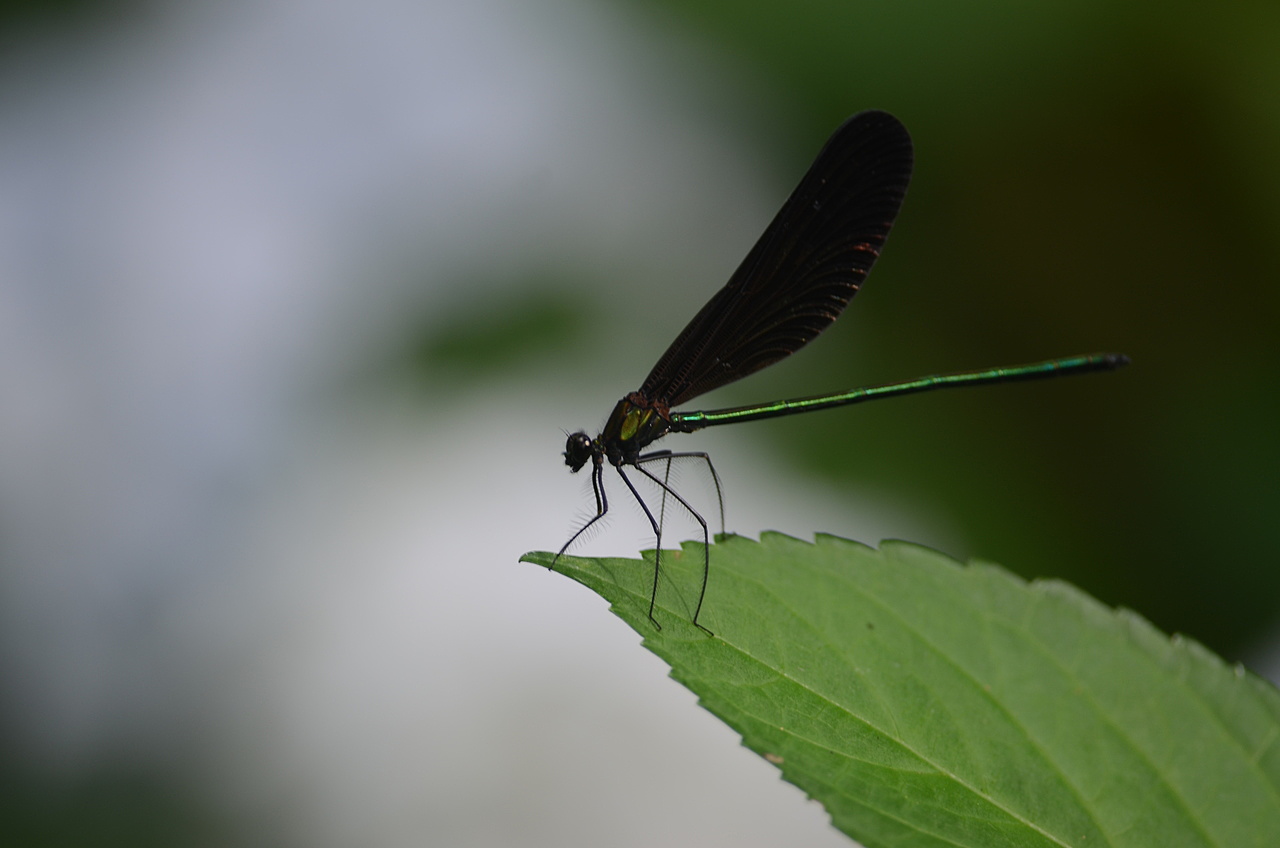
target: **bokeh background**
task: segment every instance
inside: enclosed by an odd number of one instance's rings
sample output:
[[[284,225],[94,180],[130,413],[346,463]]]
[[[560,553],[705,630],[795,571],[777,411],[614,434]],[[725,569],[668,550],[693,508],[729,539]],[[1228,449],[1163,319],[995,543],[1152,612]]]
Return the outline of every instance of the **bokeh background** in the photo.
[[[515,559],[527,549],[556,549],[590,510],[588,481],[562,467],[563,430],[596,427],[748,250],[833,128],[850,113],[873,106],[897,113],[917,141],[916,178],[885,256],[843,320],[798,357],[699,402],[703,409],[1077,352],[1123,350],[1135,363],[1119,374],[919,397],[687,437],[679,447],[712,451],[725,482],[730,530],[904,538],[1071,582],[1275,679],[1280,597],[1280,332],[1280,5],[1258,2],[889,3],[548,0],[179,3],[175,1],[0,3],[0,827],[18,845],[844,845],[821,812],[705,712],[586,590]],[[625,556],[652,544],[638,515],[620,496],[609,525],[577,550]]]

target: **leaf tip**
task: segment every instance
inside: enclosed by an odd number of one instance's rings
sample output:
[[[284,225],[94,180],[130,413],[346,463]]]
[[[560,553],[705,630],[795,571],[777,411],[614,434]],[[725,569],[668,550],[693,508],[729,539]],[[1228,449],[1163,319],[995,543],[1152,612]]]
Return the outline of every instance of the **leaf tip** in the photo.
[[[531,551],[524,554],[519,557],[518,562],[529,563],[542,566],[551,569],[556,557],[549,552],[543,551]]]

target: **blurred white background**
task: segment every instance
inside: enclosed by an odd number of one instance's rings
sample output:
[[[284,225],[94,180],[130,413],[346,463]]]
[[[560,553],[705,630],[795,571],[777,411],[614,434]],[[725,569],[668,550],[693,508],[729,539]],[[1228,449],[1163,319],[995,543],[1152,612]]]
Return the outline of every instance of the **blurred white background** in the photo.
[[[271,3],[161,4],[85,36],[24,43],[0,64],[0,504],[4,558],[0,619],[6,717],[17,744],[13,760],[57,783],[119,767],[161,776],[219,818],[219,842],[283,845],[844,845],[821,812],[700,708],[599,599],[563,578],[515,561],[527,549],[556,549],[591,508],[587,480],[562,466],[563,429],[594,428],[739,261],[800,173],[763,185],[748,142],[702,116],[713,98],[742,111],[784,108],[764,90],[745,95],[670,31],[579,0]],[[462,303],[500,302],[527,270],[567,260],[618,286],[591,296],[614,310],[575,369],[539,367],[439,396],[373,373],[413,335]],[[896,535],[947,546],[945,525],[799,483],[738,432],[719,433],[680,446],[712,450],[726,483],[730,530],[777,529],[805,537],[818,527],[869,541]],[[628,555],[653,543],[621,495],[611,524],[577,551]]]

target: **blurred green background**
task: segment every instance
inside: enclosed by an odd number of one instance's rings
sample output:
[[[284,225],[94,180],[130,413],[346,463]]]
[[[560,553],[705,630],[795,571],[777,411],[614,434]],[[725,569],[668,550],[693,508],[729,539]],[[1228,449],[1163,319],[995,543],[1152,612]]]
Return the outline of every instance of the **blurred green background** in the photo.
[[[1280,440],[1276,440],[1280,319],[1280,95],[1280,7],[1262,3],[939,3],[853,4],[845,2],[737,3],[694,0],[664,4],[673,16],[778,88],[788,111],[779,144],[794,168],[855,105],[889,108],[911,128],[918,152],[914,183],[885,256],[827,345],[732,390],[743,401],[842,389],[849,373],[867,382],[1079,352],[1120,350],[1133,357],[1131,369],[1116,375],[909,400],[761,425],[762,434],[813,472],[932,502],[962,526],[971,552],[1024,572],[1073,581],[1107,603],[1135,608],[1163,629],[1191,634],[1230,658],[1240,658],[1275,624],[1280,598]]]
[[[991,559],[1030,576],[1075,582],[1108,604],[1133,607],[1166,631],[1188,633],[1233,660],[1247,656],[1274,627],[1280,607],[1280,539],[1272,520],[1280,505],[1280,442],[1276,440],[1280,205],[1280,9],[1267,4],[1049,3],[736,3],[684,0],[631,7],[652,16],[656,5],[752,86],[763,87],[776,114],[762,115],[750,89],[702,106],[772,152],[779,173],[798,178],[832,129],[853,111],[872,106],[896,113],[913,133],[918,157],[912,187],[885,255],[847,314],[811,350],[690,407],[704,408],[815,394],[926,374],[1113,349],[1130,355],[1134,365],[1115,375],[931,396],[752,425],[760,438],[813,474],[950,515],[965,537],[966,550],[949,553]],[[507,333],[486,306],[473,355],[428,335],[422,362],[439,373],[496,374],[495,350],[514,363],[549,341],[528,326]],[[594,307],[574,313],[555,297],[533,302],[554,312],[556,332],[607,321],[613,279],[597,279]],[[617,380],[618,395],[634,388],[665,343],[657,332]],[[691,315],[666,313],[671,338]],[[594,350],[583,342],[563,362]],[[707,298],[724,281],[706,280]],[[510,313],[529,316],[522,301]]]
[[[1078,584],[1109,604],[1132,607],[1164,629],[1193,635],[1232,660],[1246,656],[1274,627],[1280,599],[1280,540],[1272,522],[1280,503],[1280,447],[1276,440],[1280,206],[1280,7],[1261,3],[856,3],[809,0],[786,4],[689,1],[631,5],[638,15],[659,13],[742,78],[743,91],[701,105],[772,151],[779,173],[797,178],[831,130],[852,111],[870,106],[894,111],[913,132],[918,155],[914,181],[886,254],[844,318],[811,350],[693,407],[703,408],[828,392],[857,384],[1083,352],[1122,350],[1135,364],[1116,375],[924,397],[756,425],[756,435],[815,475],[933,508],[962,528],[967,554],[992,559],[1032,577],[1056,577]],[[618,394],[633,388],[665,342],[656,340],[617,381]],[[598,279],[597,309],[573,325],[605,321],[613,280]],[[672,337],[688,315],[662,317]],[[723,280],[706,280],[707,297]],[[777,112],[761,115],[762,98]]]
[[[816,490],[866,495],[946,521],[949,554],[993,560],[1028,576],[1067,579],[1108,604],[1131,607],[1166,631],[1187,633],[1230,660],[1265,662],[1280,610],[1280,448],[1277,444],[1280,270],[1280,5],[1273,3],[1005,2],[759,2],[595,0],[544,4],[568,43],[581,36],[573,10],[590,9],[637,25],[649,68],[671,61],[664,94],[742,144],[733,154],[762,164],[779,206],[830,132],[852,112],[874,107],[895,113],[913,133],[917,163],[913,184],[884,256],[842,320],[801,355],[691,405],[708,408],[820,393],[929,374],[1090,352],[1123,351],[1134,363],[1116,374],[931,395],[751,425],[752,450],[804,470]],[[675,244],[642,245],[653,254],[709,252],[694,263],[721,274],[703,279],[654,279],[651,268],[610,265],[610,245],[457,271],[446,283],[448,294],[408,318],[411,329],[391,344],[332,352],[344,379],[364,386],[408,380],[429,403],[424,430],[477,397],[527,387],[570,429],[597,423],[576,418],[587,407],[603,419],[616,398],[636,387],[665,345],[724,280],[751,243],[728,240],[712,216],[701,231],[683,231]],[[198,788],[137,767],[125,741],[66,784],[31,777],[15,754],[2,777],[12,803],[2,827],[29,845],[219,843]],[[171,12],[167,3],[96,3],[0,4],[0,42],[13,56],[61,43],[74,51]],[[511,442],[547,458],[547,474],[564,474],[547,431],[532,432],[523,407],[503,422]],[[627,195],[589,211],[602,219],[649,204],[641,217],[660,220],[678,198]],[[494,506],[467,514],[502,530],[522,504],[502,503],[503,468],[489,468]],[[559,540],[559,526],[504,541],[503,559]],[[734,219],[738,194],[708,176],[695,187]],[[28,83],[21,64],[0,61],[0,86],[15,103]],[[416,270],[392,264],[369,273],[414,281]],[[557,118],[586,129],[596,116],[586,108]],[[493,48],[478,28],[467,48],[480,57]],[[781,483],[764,496],[788,500],[797,493]],[[612,44],[588,45],[606,63]],[[522,13],[543,16],[543,5],[528,3]],[[549,165],[546,182],[566,179]]]

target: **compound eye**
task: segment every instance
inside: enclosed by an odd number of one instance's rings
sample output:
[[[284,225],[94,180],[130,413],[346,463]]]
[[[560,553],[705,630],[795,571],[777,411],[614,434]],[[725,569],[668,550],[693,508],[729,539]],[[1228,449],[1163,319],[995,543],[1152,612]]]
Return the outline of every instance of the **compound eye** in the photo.
[[[585,432],[579,431],[568,436],[564,453],[565,463],[574,472],[580,470],[592,456],[592,442]]]

